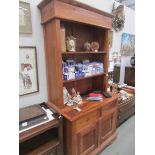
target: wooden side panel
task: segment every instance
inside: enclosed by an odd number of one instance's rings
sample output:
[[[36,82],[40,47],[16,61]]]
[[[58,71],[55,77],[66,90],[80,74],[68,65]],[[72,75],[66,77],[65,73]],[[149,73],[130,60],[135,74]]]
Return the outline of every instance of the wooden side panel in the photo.
[[[112,19],[110,18],[96,13],[79,7],[74,6],[64,3],[57,1],[55,1],[55,16],[58,18],[74,21],[84,23],[98,26],[110,29],[111,27],[112,29]]]
[[[104,52],[105,50],[107,54],[104,56],[104,73],[105,71],[104,82],[103,87],[106,92],[108,85],[108,72],[109,58],[109,30],[106,30],[104,37],[105,37],[104,40]]]
[[[67,155],[73,155],[73,154],[75,155],[75,153],[77,149],[76,150],[76,145],[77,141],[75,136],[74,129],[75,127],[74,122],[71,122],[66,119],[64,119],[64,154]]]
[[[60,33],[60,21],[58,20],[53,20],[53,21],[47,24],[46,25],[44,28],[45,38],[46,54],[46,58],[48,82],[48,100],[60,108],[64,107],[63,102],[63,90],[62,71],[62,65],[61,60],[62,60],[61,56],[61,52]]]

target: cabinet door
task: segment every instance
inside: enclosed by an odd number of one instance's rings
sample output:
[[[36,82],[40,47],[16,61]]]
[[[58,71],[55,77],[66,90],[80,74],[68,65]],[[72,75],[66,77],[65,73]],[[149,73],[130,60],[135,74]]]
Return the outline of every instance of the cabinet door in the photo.
[[[94,124],[88,126],[82,130],[77,134],[77,154],[80,155],[85,155],[90,154],[90,152],[96,148],[97,148],[98,138],[98,123],[94,123]]]
[[[99,129],[100,137],[99,135],[100,140],[100,144],[101,143],[105,140],[116,130],[117,116],[117,109],[115,108],[111,109],[113,110],[109,110],[104,113],[103,111],[103,114],[99,121]]]

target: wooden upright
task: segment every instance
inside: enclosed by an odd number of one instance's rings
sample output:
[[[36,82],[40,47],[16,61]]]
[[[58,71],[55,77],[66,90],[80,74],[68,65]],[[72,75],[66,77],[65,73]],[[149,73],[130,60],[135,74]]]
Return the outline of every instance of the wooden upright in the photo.
[[[104,100],[99,102],[90,102],[83,98],[83,104],[80,105],[81,112],[78,112],[70,107],[64,105],[63,98],[63,89],[64,85],[69,91],[73,87],[81,93],[85,93],[89,90],[101,90],[103,91],[107,89],[108,79],[109,46],[109,39],[108,35],[109,31],[112,27],[112,15],[102,11],[98,10],[87,5],[76,1],[70,0],[45,0],[38,5],[41,12],[41,22],[43,26],[45,46],[46,62],[48,82],[48,104],[64,116],[64,150],[66,155],[78,155],[97,154],[114,140],[116,136],[117,105],[117,95],[112,94],[112,98],[104,98]],[[62,60],[69,58],[74,59],[78,61],[85,59],[89,59],[91,61],[95,61],[102,62],[104,66],[104,73],[72,80],[63,81],[62,70]],[[61,45],[60,30],[61,25],[65,26],[66,35],[73,35],[76,39],[76,52],[68,52],[62,53],[61,49]],[[99,52],[84,52],[82,47],[85,42],[92,42],[97,41],[100,45]]]

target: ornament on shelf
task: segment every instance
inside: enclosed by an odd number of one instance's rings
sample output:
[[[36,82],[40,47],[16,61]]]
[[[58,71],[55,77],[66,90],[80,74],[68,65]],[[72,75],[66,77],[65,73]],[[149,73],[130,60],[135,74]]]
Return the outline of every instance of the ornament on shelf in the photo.
[[[79,104],[83,103],[82,102],[82,97],[81,97],[79,92],[76,92],[74,88],[71,89],[71,95],[69,94],[66,88],[66,87],[63,88],[64,100],[64,104],[67,104],[69,106],[73,106]]]
[[[91,46],[91,51],[96,52],[98,52],[99,47],[99,43],[95,41],[93,43],[92,41],[90,48]]]
[[[89,42],[85,42],[83,47],[86,52],[89,52],[91,48],[91,44]]]
[[[113,17],[113,21],[112,25],[116,32],[123,30],[125,21],[124,6],[125,5],[120,5],[116,8],[115,9],[115,4],[114,2],[112,11]]]
[[[76,38],[72,36],[68,36],[66,42],[67,51],[71,52],[75,52],[76,50]]]

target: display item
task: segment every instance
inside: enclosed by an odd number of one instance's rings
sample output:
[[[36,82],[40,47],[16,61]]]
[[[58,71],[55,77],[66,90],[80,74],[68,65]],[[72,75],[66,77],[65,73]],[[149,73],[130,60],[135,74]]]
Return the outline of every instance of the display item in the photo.
[[[67,47],[67,51],[71,52],[75,52],[76,50],[76,38],[75,38],[72,36],[68,36],[66,42]]]
[[[107,98],[111,98],[112,96],[107,92],[103,92],[103,95]]]
[[[94,52],[98,52],[99,48],[99,43],[97,42],[92,42],[91,45],[91,51]]]
[[[87,42],[85,43],[84,44],[84,50],[87,52],[89,52],[91,48],[91,44]]]

